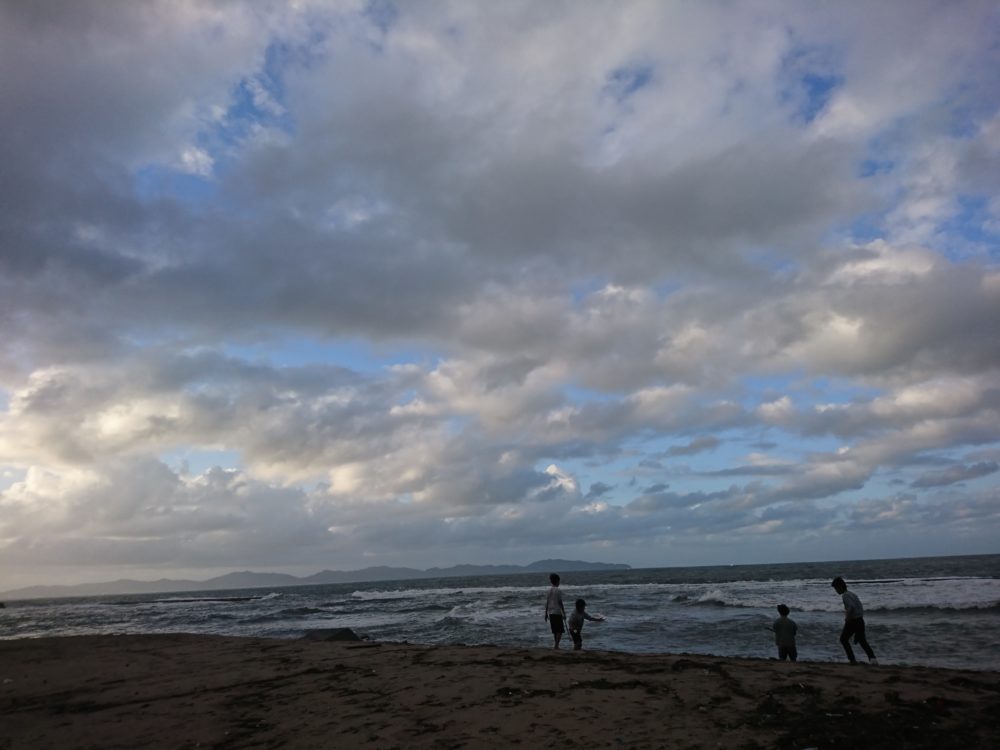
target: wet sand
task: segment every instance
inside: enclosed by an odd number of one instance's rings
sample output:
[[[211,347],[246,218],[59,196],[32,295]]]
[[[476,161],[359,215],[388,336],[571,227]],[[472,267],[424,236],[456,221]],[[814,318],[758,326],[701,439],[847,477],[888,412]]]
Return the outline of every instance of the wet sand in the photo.
[[[454,646],[298,641],[186,635],[72,637],[0,641],[0,750],[95,748],[510,748],[584,747],[591,748],[1000,748],[1000,674],[992,672],[760,660],[684,655],[651,655]]]

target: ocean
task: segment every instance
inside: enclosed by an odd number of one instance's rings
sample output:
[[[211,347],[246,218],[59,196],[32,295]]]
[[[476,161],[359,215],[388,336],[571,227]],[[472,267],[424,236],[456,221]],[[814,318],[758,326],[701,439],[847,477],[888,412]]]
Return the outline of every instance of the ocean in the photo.
[[[881,663],[1000,671],[1000,555],[836,562],[645,569],[591,572],[559,571],[568,612],[577,598],[585,598],[590,614],[604,614],[605,623],[585,623],[584,648],[638,653],[669,652],[769,658],[777,654],[770,627],[778,603],[787,603],[798,626],[799,661],[844,661],[839,641],[843,607],[829,580],[841,574],[864,604],[868,638]],[[486,644],[531,648],[551,648],[552,638],[542,614],[549,584],[546,575],[522,574],[188,593],[11,601],[0,612],[0,637],[9,639],[62,635],[182,632],[295,639],[311,629],[346,627],[369,639],[427,644]]]

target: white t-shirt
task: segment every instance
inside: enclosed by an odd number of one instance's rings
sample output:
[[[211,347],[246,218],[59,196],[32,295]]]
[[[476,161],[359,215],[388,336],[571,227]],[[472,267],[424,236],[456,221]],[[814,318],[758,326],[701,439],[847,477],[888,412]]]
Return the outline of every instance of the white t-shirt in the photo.
[[[859,597],[851,591],[846,591],[842,594],[842,598],[845,608],[845,619],[849,620],[863,617],[863,608]]]
[[[554,586],[549,589],[545,612],[549,615],[564,615],[564,609],[562,592],[559,587]]]

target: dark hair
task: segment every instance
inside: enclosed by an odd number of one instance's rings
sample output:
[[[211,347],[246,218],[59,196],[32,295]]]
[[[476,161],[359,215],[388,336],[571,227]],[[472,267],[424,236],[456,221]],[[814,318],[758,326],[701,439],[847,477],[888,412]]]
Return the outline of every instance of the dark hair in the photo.
[[[560,577],[557,573],[553,573],[549,575],[550,582],[554,585],[558,585],[560,581]]]
[[[777,610],[780,615],[785,616],[789,614],[790,610],[784,603],[777,605]]]
[[[846,588],[846,584],[843,578],[839,576],[836,576],[831,583],[831,586],[835,588],[842,586]]]
[[[577,611],[583,611],[586,607],[586,603],[584,599],[581,598],[576,600],[575,607]]]

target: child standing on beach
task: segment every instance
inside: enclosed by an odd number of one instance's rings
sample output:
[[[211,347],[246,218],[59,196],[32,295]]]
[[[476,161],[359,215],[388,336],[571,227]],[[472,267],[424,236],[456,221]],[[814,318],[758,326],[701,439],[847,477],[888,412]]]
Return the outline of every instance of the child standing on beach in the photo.
[[[576,599],[574,611],[569,615],[568,622],[568,629],[574,645],[574,650],[582,650],[582,628],[585,620],[590,620],[596,622],[601,622],[605,619],[600,616],[592,616],[586,612],[586,604],[585,599]]]
[[[860,645],[868,657],[870,663],[874,664],[878,663],[873,650],[868,643],[866,638],[862,604],[858,596],[852,592],[848,591],[847,585],[842,577],[838,576],[832,580],[831,586],[841,595],[845,609],[845,622],[839,639],[851,664],[857,664],[850,642],[852,635],[856,643]]]
[[[797,624],[788,617],[790,610],[785,604],[778,604],[777,609],[779,616],[774,622],[771,629],[775,632],[775,643],[778,648],[778,658],[783,661],[787,658],[793,662],[797,660],[796,636]]]
[[[554,638],[554,648],[559,649],[562,636],[564,632],[565,611],[562,594],[560,587],[560,575],[553,573],[549,577],[552,584],[547,597],[545,611],[545,620],[550,623],[550,628]]]

